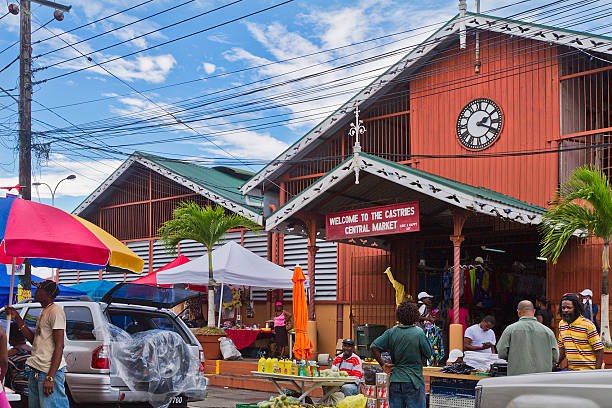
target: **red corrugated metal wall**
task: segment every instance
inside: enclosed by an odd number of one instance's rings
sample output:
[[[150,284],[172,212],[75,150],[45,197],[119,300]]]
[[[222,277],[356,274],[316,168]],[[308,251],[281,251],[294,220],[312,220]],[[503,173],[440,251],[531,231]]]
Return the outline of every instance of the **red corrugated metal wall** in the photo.
[[[488,154],[503,152],[516,152],[555,148],[548,140],[559,136],[559,77],[556,47],[543,43],[482,32],[480,49],[482,65],[480,74],[474,74],[474,41],[470,41],[467,52],[459,52],[455,46],[445,52],[447,58],[439,58],[437,64],[423,69],[422,75],[411,81],[411,154],[455,155],[469,153],[458,141],[456,134],[456,122],[461,109],[472,100],[478,98],[489,98],[496,102],[503,111],[504,121],[502,133],[495,144],[484,152]],[[544,206],[554,196],[558,178],[558,154],[553,154],[510,157],[446,159],[420,159],[417,168],[477,186],[484,186],[534,204]]]
[[[600,304],[601,284],[602,253],[603,247],[602,242],[592,239],[584,240],[573,239],[566,247],[557,264],[553,266],[549,266],[547,274],[547,294],[551,300],[556,311],[561,295],[568,292],[577,293],[588,287],[593,291],[595,302]]]

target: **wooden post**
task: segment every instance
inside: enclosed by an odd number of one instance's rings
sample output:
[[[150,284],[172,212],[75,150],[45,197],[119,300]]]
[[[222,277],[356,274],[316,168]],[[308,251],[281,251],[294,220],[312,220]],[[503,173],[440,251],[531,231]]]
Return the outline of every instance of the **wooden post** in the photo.
[[[306,221],[307,232],[308,236],[308,242],[307,246],[308,252],[308,264],[309,296],[309,320],[315,320],[315,268],[316,252],[320,249],[316,245],[317,223],[316,219],[311,218]]]
[[[31,94],[32,90],[31,79],[31,7],[30,0],[20,0],[20,53],[19,57],[20,63],[20,80],[19,85],[20,89],[19,100],[19,184],[21,187],[21,195],[23,199],[31,200]],[[19,277],[24,296],[28,296],[31,289],[31,266],[27,259],[24,265],[25,273]],[[25,300],[20,298],[17,300]]]

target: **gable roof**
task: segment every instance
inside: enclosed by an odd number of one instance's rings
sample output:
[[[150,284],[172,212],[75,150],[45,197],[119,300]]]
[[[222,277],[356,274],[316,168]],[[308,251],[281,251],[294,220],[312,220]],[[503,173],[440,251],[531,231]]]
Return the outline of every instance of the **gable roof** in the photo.
[[[452,40],[459,31],[462,23],[468,28],[485,30],[543,42],[571,47],[587,51],[612,55],[612,37],[609,37],[538,24],[468,12],[463,20],[457,15],[424,41],[413,47],[411,51],[400,60],[311,130],[263,168],[241,187],[241,192],[246,193],[257,187],[261,183],[292,164],[291,160],[305,155],[341,127],[354,118],[353,112],[358,106],[362,109],[372,104],[393,85],[393,81],[401,75],[406,75],[419,69],[434,49],[444,43]]]
[[[72,212],[78,215],[85,211],[108,190],[113,183],[118,179],[132,166],[136,163],[140,164],[199,194],[231,211],[254,221],[262,225],[262,218],[261,199],[245,196],[240,192],[240,188],[244,182],[244,177],[233,175],[227,168],[217,169],[140,152],[135,152]]]
[[[372,155],[361,153],[357,156],[359,171],[367,172],[383,179],[400,185],[409,189],[447,203],[454,206],[490,216],[494,216],[524,224],[538,225],[541,221],[541,215],[547,211],[543,208],[486,188],[473,186],[397,163]],[[331,188],[349,177],[353,177],[355,169],[353,156],[351,156],[299,194],[294,197],[266,220],[266,229],[270,230],[278,226],[300,210],[321,196]]]

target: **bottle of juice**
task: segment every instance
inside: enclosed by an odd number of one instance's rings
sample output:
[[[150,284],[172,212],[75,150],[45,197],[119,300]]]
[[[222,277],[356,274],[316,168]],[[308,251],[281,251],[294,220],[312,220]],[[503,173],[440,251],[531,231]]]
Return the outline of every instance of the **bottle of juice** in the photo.
[[[288,375],[292,375],[293,373],[293,365],[292,361],[288,359],[288,360],[285,361],[285,369],[284,373]]]
[[[260,372],[264,372],[265,370],[265,366],[266,360],[263,356],[258,360],[257,371]]]
[[[298,374],[298,365],[295,359],[294,361],[293,359],[292,364],[292,370],[291,374],[297,376]]]
[[[273,370],[274,366],[271,358],[267,358],[266,360],[265,367],[265,372],[268,373],[273,373]]]
[[[272,365],[273,369],[272,372],[276,374],[279,374],[280,372],[279,361],[277,358],[273,358],[272,361]]]
[[[306,365],[303,359],[298,362],[298,376],[307,376],[306,369]]]
[[[315,377],[319,377],[319,373],[318,366],[317,362],[313,361],[312,364],[312,376]]]

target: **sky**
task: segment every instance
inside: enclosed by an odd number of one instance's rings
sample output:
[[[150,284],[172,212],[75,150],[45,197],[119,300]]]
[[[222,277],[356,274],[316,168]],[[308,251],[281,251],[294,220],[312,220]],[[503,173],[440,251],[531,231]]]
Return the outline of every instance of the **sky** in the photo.
[[[458,12],[458,1],[390,0],[190,0],[73,0],[62,22],[53,19],[53,9],[32,4],[33,94],[33,181],[46,183],[52,188],[71,173],[77,178],[63,181],[57,188],[54,204],[70,212],[136,150],[207,165],[228,165],[255,171],[285,149],[400,58]],[[0,19],[0,86],[13,97],[0,91],[0,187],[17,185],[18,165],[18,107],[12,97],[18,98],[19,63],[9,65],[18,54],[19,18],[10,14]],[[591,1],[481,0],[481,10],[500,17],[518,17],[525,20],[610,35],[609,20],[612,6],[609,0]],[[50,203],[50,187],[33,187],[32,199]],[[468,0],[468,11],[475,11],[474,1]]]

